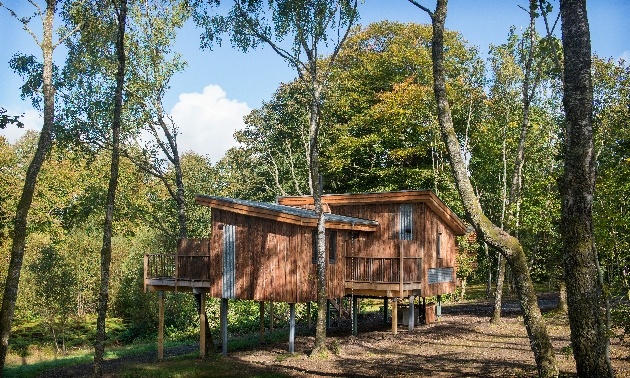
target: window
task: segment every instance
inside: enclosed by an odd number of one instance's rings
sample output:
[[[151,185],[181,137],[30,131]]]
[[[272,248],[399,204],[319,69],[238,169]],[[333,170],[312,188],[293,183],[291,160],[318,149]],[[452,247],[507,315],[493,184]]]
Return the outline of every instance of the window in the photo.
[[[441,245],[442,233],[440,232],[438,232],[437,237],[437,242],[436,240],[437,246],[436,245],[437,252],[437,258],[441,258]]]
[[[399,211],[399,240],[413,240],[413,208],[411,204],[401,204]]]
[[[330,231],[329,236],[329,263],[334,264],[332,263],[336,263],[337,247],[337,232],[335,231]]]

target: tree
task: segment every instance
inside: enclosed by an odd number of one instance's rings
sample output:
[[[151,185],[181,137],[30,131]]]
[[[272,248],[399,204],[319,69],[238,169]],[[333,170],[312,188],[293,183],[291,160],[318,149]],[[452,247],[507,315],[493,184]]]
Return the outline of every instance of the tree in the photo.
[[[227,17],[219,16],[210,17],[206,14],[197,13],[196,18],[197,23],[205,27],[205,32],[202,36],[202,46],[210,46],[218,37],[218,33],[231,32],[231,43],[245,51],[262,43],[270,47],[289,64],[295,68],[300,79],[308,89],[310,100],[308,107],[309,120],[308,148],[309,184],[314,201],[314,209],[318,218],[317,235],[317,294],[318,310],[314,354],[325,352],[326,329],[325,324],[327,295],[326,280],[325,233],[324,213],[321,199],[322,193],[319,158],[319,136],[322,114],[322,92],[326,85],[330,69],[350,30],[357,18],[357,0],[322,0],[314,1],[296,0],[266,1],[259,0],[251,1],[236,1]],[[320,64],[321,49],[330,44],[331,34],[336,31],[339,37],[327,62]],[[287,41],[288,46],[283,47],[282,41]]]
[[[55,347],[55,355],[60,352],[66,354],[65,339],[65,330],[67,321],[73,310],[73,300],[74,288],[77,282],[70,265],[54,246],[49,245],[41,249],[41,256],[33,263],[29,266],[29,270],[34,274],[38,282],[35,289],[37,310],[43,318],[52,334]],[[61,348],[58,339],[61,338]],[[56,334],[60,331],[60,335]]]
[[[536,20],[539,14],[538,4],[536,0],[531,0],[527,10],[530,21],[529,26],[520,39],[515,35],[514,28],[512,28],[506,44],[491,47],[492,56],[490,59],[494,75],[493,85],[491,91],[491,102],[498,106],[501,119],[499,122],[502,126],[502,158],[503,163],[501,212],[500,223],[501,228],[513,233],[515,237],[519,238],[522,217],[521,210],[524,194],[524,170],[526,158],[526,143],[531,148],[532,141],[530,135],[537,105],[540,109],[540,101],[553,78],[552,74],[553,62],[549,57],[550,53],[549,48],[544,48],[549,44],[555,44],[556,40],[550,36],[542,40],[536,33]],[[491,322],[500,320],[504,276],[505,272],[505,260],[499,256],[499,266],[497,276],[497,287],[495,295],[495,302]],[[511,179],[508,186],[508,147],[507,143],[509,126],[518,123],[519,129],[518,142],[514,149]],[[535,160],[527,164],[538,164]]]
[[[331,124],[324,135],[325,148],[322,155],[322,168],[329,178],[329,186],[337,192],[401,190],[413,188],[431,188],[450,204],[460,208],[449,167],[444,158],[445,149],[440,142],[437,121],[434,115],[435,104],[432,89],[430,40],[431,28],[426,25],[383,21],[353,30],[340,53],[331,75],[329,88],[325,95],[325,107],[330,115],[326,121]],[[470,122],[479,117],[482,101],[483,61],[479,58],[475,49],[466,47],[460,34],[455,32],[446,32],[445,43],[448,47],[445,59],[449,72],[448,85],[454,88],[452,95],[461,106],[455,109],[456,126],[464,133]]]
[[[591,74],[591,54],[590,33],[585,0],[563,0],[559,2],[562,22],[562,42],[564,54],[564,94],[563,101],[566,119],[564,149],[564,172],[560,186],[562,201],[561,231],[564,269],[567,288],[567,301],[572,345],[578,376],[589,377],[612,377],[613,373],[609,357],[609,342],[606,323],[606,302],[593,232],[592,203],[595,184],[595,151],[593,145],[593,90]]]
[[[270,101],[264,103],[260,109],[255,109],[245,117],[246,129],[235,132],[235,139],[249,150],[252,159],[255,159],[261,168],[262,177],[270,177],[267,181],[268,191],[276,195],[302,195],[308,191],[308,166],[307,162],[308,138],[307,108],[309,96],[302,81],[298,80],[287,84],[281,84]]]
[[[117,60],[116,84],[114,94],[114,106],[111,125],[112,132],[111,147],[112,148],[110,177],[105,208],[105,217],[103,229],[103,243],[101,251],[101,277],[99,297],[97,325],[97,332],[95,344],[94,365],[94,377],[102,377],[102,365],[104,354],[105,332],[105,323],[109,296],[110,270],[112,251],[111,241],[112,237],[112,226],[116,191],[118,183],[120,148],[120,135],[123,107],[123,94],[125,79],[125,67],[126,63],[125,48],[125,34],[127,19],[127,0],[122,0],[118,3],[114,3],[117,28],[115,48]]]
[[[625,331],[625,336],[630,335],[630,281],[630,256],[627,252],[630,248],[630,214],[627,210],[630,206],[630,131],[628,126],[630,120],[630,66],[623,60],[616,62],[611,59],[605,60],[595,57],[593,58],[594,114],[593,120],[597,166],[596,187],[593,200],[593,222],[598,255],[606,289],[610,299],[611,322],[616,327],[622,327]]]
[[[58,42],[53,43],[53,23],[57,5],[57,0],[47,0],[45,9],[41,8],[36,2],[31,2],[36,8],[35,14],[41,18],[43,34],[40,40],[31,29],[29,25],[31,18],[20,18],[8,8],[12,15],[22,23],[24,28],[34,39],[42,51],[43,59],[41,78],[41,84],[43,96],[43,106],[44,122],[40,135],[37,149],[27,171],[21,196],[17,206],[14,224],[11,255],[0,312],[0,376],[2,376],[7,352],[8,344],[18,291],[20,276],[24,253],[27,230],[27,217],[32,202],[38,175],[44,161],[52,146],[53,137],[55,98],[55,89],[53,85],[53,50],[77,29],[67,31]],[[0,2],[1,7],[6,7]]]
[[[128,31],[130,63],[128,68],[131,73],[129,80],[129,99],[137,104],[137,120],[141,127],[136,133],[142,130],[150,134],[151,140],[139,135],[140,140],[136,140],[137,151],[123,150],[123,154],[130,159],[142,170],[154,176],[162,182],[175,203],[179,228],[178,238],[186,238],[188,233],[182,171],[177,143],[178,127],[163,108],[163,98],[169,87],[169,82],[174,74],[183,70],[186,64],[178,53],[172,53],[171,47],[175,40],[177,31],[189,17],[189,10],[185,1],[166,0],[140,4],[132,8],[129,33]]]
[[[537,304],[537,300],[523,248],[517,238],[510,235],[490,221],[484,213],[471,184],[464,160],[461,153],[461,145],[454,130],[445,81],[444,56],[444,25],[446,17],[447,0],[438,0],[435,12],[421,5],[414,0],[408,0],[413,4],[427,13],[431,18],[433,27],[432,50],[434,88],[438,111],[438,117],[442,139],[447,148],[450,162],[453,170],[456,184],[464,205],[468,219],[475,228],[478,234],[483,235],[484,240],[493,247],[499,250],[506,259],[515,277],[515,284],[523,312],[525,324],[540,377],[556,377],[558,373],[555,357],[546,326]]]

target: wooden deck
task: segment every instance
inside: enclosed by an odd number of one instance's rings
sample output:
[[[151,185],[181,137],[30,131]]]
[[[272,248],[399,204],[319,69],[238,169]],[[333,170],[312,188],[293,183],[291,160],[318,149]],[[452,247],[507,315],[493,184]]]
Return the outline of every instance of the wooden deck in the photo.
[[[422,258],[412,257],[372,257],[350,256],[346,257],[345,270],[345,293],[348,295],[358,295],[388,297],[405,297],[411,295],[419,295],[422,281]]]
[[[157,254],[148,254],[144,256],[144,283],[145,291],[192,291],[196,288],[205,288],[210,287],[209,272],[210,265],[209,256],[197,255]]]
[[[350,256],[345,258],[345,279],[344,286],[346,295],[354,295],[388,297],[405,297],[411,295],[420,295],[422,279],[422,259],[415,257],[372,257]],[[210,278],[210,257],[205,255],[153,254],[146,254],[144,258],[144,283],[145,291],[193,291],[198,288],[207,288],[211,287]]]

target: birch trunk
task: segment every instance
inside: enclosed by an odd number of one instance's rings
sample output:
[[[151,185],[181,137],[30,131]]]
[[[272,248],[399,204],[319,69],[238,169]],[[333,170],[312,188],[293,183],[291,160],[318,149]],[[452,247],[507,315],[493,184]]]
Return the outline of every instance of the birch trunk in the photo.
[[[124,40],[127,11],[127,0],[122,0],[117,11],[117,21],[118,25],[116,45],[117,64],[116,85],[114,96],[114,109],[112,123],[112,149],[110,173],[103,230],[103,244],[101,250],[101,274],[98,307],[97,312],[97,328],[94,359],[94,376],[99,378],[103,376],[102,368],[106,330],[105,325],[109,295],[109,279],[112,250],[111,244],[115,197],[118,182],[120,149],[120,133],[122,118],[124,79],[126,58],[125,53]]]
[[[39,173],[45,159],[52,147],[53,137],[55,90],[53,84],[53,54],[54,48],[52,39],[54,14],[56,6],[56,0],[47,0],[45,13],[43,17],[43,37],[40,45],[43,56],[43,74],[44,120],[36,151],[28,167],[22,192],[16,211],[11,253],[0,313],[0,377],[2,377],[8,349],[9,340],[18,292],[19,283],[25,248],[25,243],[27,235],[27,218],[32,202]]]

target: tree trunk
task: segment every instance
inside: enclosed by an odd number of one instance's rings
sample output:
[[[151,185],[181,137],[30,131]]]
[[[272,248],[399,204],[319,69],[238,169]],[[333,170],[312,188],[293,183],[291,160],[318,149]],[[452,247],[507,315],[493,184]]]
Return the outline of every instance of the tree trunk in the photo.
[[[491,246],[500,251],[507,261],[515,277],[515,283],[523,313],[523,316],[540,377],[558,377],[558,371],[553,350],[544,320],[537,305],[537,299],[529,272],[526,256],[518,240],[495,225],[485,216],[471,184],[461,154],[460,145],[454,130],[450,108],[447,98],[445,78],[443,43],[447,0],[438,0],[435,12],[425,9],[431,16],[433,28],[432,50],[434,89],[438,112],[438,117],[442,138],[447,148],[457,187],[469,219],[476,229]]]
[[[114,109],[112,123],[112,149],[110,175],[107,197],[103,230],[103,243],[101,251],[101,274],[98,307],[97,328],[94,358],[94,377],[102,377],[102,364],[104,355],[105,333],[105,323],[108,305],[109,287],[109,279],[112,250],[111,242],[115,197],[118,181],[120,150],[120,133],[122,118],[123,95],[125,67],[125,54],[124,39],[127,10],[127,0],[122,0],[117,11],[118,30],[116,44],[117,63],[116,84],[114,96]]]
[[[565,279],[561,279],[559,283],[559,301],[557,306],[556,311],[563,313],[567,313],[568,311],[567,296],[567,291],[566,284],[564,280]]]
[[[590,34],[585,0],[560,0],[560,10],[562,21],[562,41],[564,52],[564,103],[566,122],[564,153],[564,173],[560,184],[562,204],[561,230],[564,269],[567,288],[567,301],[572,345],[578,377],[613,377],[609,356],[609,340],[606,332],[605,297],[603,291],[594,243],[592,216],[592,203],[595,181],[595,167],[592,120],[593,108],[593,92],[591,76],[591,53]]]
[[[322,183],[320,178],[319,169],[318,141],[319,125],[320,101],[321,91],[320,84],[317,79],[316,64],[311,64],[311,84],[313,88],[313,95],[311,103],[310,114],[309,143],[309,157],[310,177],[311,185],[313,189],[314,209],[318,218],[317,229],[317,262],[316,267],[318,315],[316,325],[315,343],[313,350],[314,355],[327,353],[326,340],[327,279],[327,275],[325,249],[325,228],[324,215],[322,201]]]
[[[506,206],[504,201],[506,218],[504,223],[502,219],[502,228],[510,232],[518,239],[519,221],[519,215],[522,192],[523,169],[525,161],[525,148],[528,131],[530,127],[530,109],[533,93],[530,89],[537,87],[537,81],[532,82],[532,67],[534,55],[534,47],[536,34],[535,29],[536,12],[537,6],[536,0],[530,0],[530,5],[529,14],[530,18],[529,33],[529,49],[525,63],[522,87],[522,101],[523,109],[521,123],[521,130],[513,168],[512,180]],[[501,318],[502,296],[506,271],[505,260],[500,258],[497,280],[497,287],[493,312],[491,322],[496,323]],[[505,167],[505,140],[504,143],[504,174],[506,174]]]
[[[506,260],[499,254],[497,265],[498,265],[497,274],[497,281],[493,311],[490,322],[493,323],[497,323],[501,318],[502,300],[502,296],[505,276]]]
[[[490,262],[490,258],[488,249],[488,245],[484,240],[484,246],[485,256],[488,262],[488,271],[486,287],[486,299],[490,299],[491,295],[492,285],[492,265]]]
[[[39,172],[52,146],[53,138],[55,90],[53,84],[53,44],[52,39],[54,14],[56,6],[56,0],[47,0],[47,4],[43,24],[43,35],[41,47],[43,55],[43,74],[44,120],[42,129],[40,133],[37,148],[27,171],[21,196],[16,210],[11,253],[0,313],[0,377],[2,377],[5,363],[12,323],[18,292],[19,283],[25,248],[25,244],[27,233],[27,217],[31,206]]]

